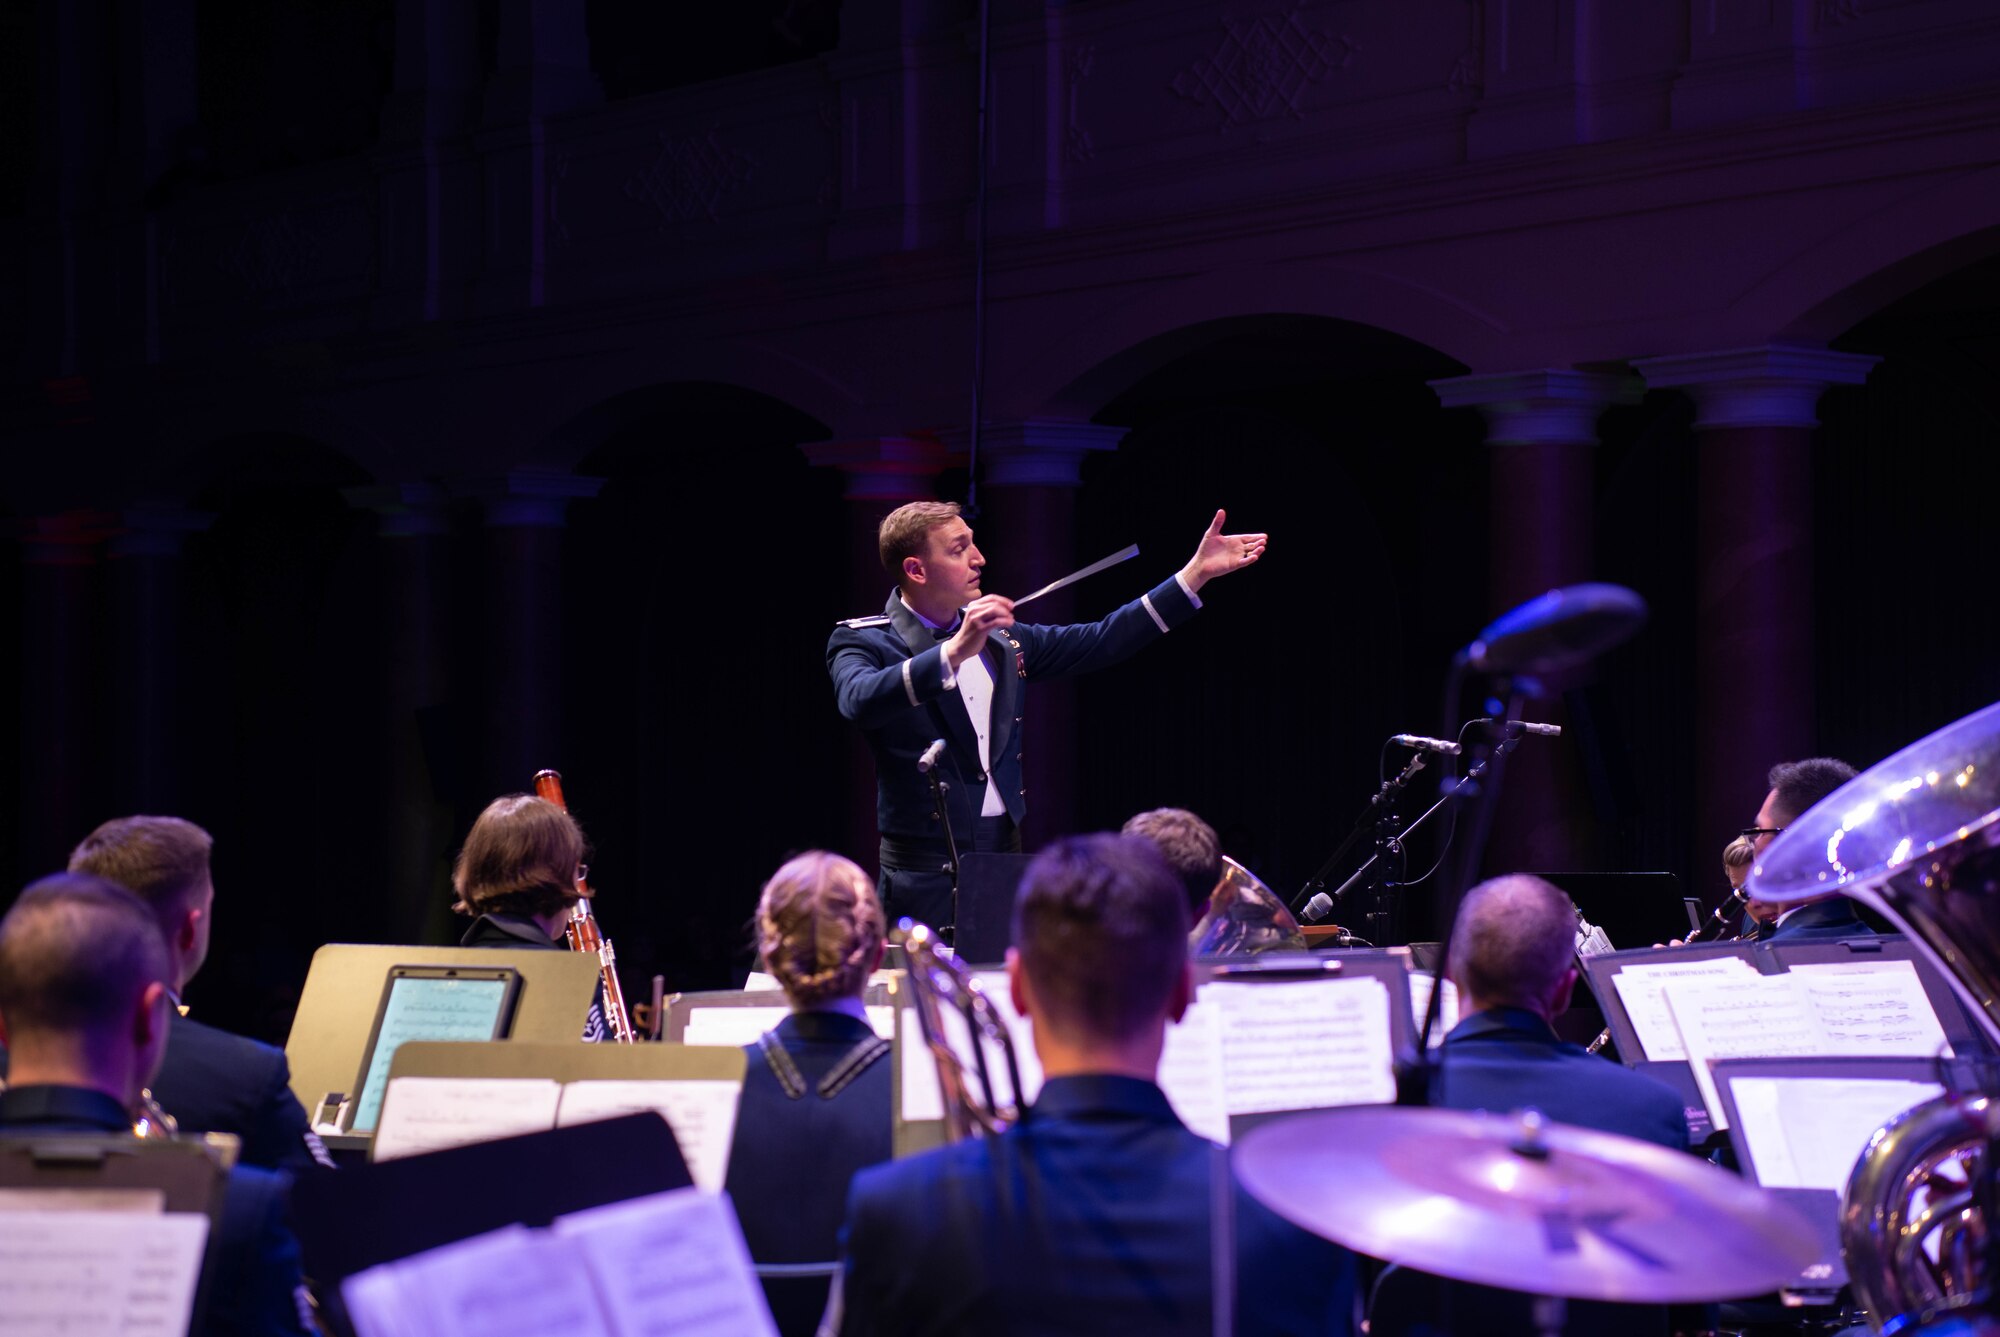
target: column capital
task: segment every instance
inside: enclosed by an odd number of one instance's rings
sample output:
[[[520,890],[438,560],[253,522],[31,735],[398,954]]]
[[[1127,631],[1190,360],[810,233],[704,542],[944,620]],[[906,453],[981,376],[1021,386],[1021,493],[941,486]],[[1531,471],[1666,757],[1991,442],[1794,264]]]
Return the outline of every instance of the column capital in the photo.
[[[119,530],[111,539],[106,553],[112,559],[141,556],[178,557],[190,535],[207,532],[217,518],[215,513],[195,510],[175,503],[142,503],[120,512]]]
[[[798,446],[811,466],[837,469],[845,478],[844,500],[906,502],[931,499],[935,492],[929,482],[945,469],[964,462],[963,456],[932,435],[870,437],[805,443]]]
[[[91,566],[97,563],[99,546],[119,532],[118,517],[112,513],[87,510],[75,510],[44,516],[25,518],[15,523],[15,533],[22,545],[25,563],[38,566]]]
[[[988,486],[1050,486],[1076,488],[1081,485],[1081,465],[1091,452],[1115,451],[1130,428],[1066,420],[1024,419],[982,425],[981,452],[984,468],[982,483]],[[945,434],[955,444],[969,441],[969,432],[959,430]]]
[[[461,480],[451,486],[452,494],[481,503],[486,528],[561,528],[565,523],[567,508],[571,500],[595,498],[606,479],[553,471],[523,469]]]
[[[1486,373],[1429,381],[1444,408],[1477,407],[1488,423],[1488,445],[1597,445],[1597,419],[1613,404],[1636,404],[1644,396],[1644,382],[1636,376],[1558,368],[1505,373]]]
[[[352,508],[372,512],[377,518],[377,533],[383,537],[416,537],[442,535],[449,532],[448,505],[451,498],[443,487],[433,483],[413,482],[355,486],[341,489],[343,497]]]
[[[1636,360],[1632,366],[1654,387],[1683,389],[1696,404],[1695,428],[1781,427],[1810,429],[1818,425],[1817,402],[1826,389],[1834,385],[1861,385],[1880,358],[1805,346],[1772,345],[1704,353],[1674,355]]]

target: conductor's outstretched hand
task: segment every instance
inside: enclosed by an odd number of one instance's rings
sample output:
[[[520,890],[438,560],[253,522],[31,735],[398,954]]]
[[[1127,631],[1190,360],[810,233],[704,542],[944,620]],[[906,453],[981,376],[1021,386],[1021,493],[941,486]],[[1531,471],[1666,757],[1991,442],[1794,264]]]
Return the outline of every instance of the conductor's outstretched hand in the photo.
[[[1263,533],[1223,534],[1221,530],[1226,520],[1226,511],[1218,510],[1203,536],[1193,557],[1180,573],[1189,590],[1198,591],[1209,580],[1255,564],[1268,544],[1268,535]]]

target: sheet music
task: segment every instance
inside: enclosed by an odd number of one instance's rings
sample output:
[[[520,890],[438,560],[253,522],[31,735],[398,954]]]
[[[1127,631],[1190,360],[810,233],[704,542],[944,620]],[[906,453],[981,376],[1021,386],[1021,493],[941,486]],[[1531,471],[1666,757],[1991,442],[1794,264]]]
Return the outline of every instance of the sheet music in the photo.
[[[710,1045],[740,1048],[755,1043],[762,1034],[776,1026],[792,1013],[786,1006],[708,1006],[692,1008],[689,1012],[682,1042],[689,1045]],[[889,1039],[893,1026],[893,1006],[872,1004],[865,1009],[868,1021],[878,1036]]]
[[[1038,1094],[1045,1079],[1033,1041],[1033,1024],[1013,1009],[1008,979],[1004,970],[976,972],[974,978],[981,991],[1000,1014],[1011,1038],[1021,1081],[1023,1104],[1031,1104]],[[996,1066],[1001,1076],[997,1079],[1004,1083],[1004,1059],[989,1045],[988,1052],[989,1061],[997,1061]]]
[[[375,1126],[395,1051],[405,1041],[485,1041],[494,1038],[495,1024],[508,987],[504,981],[487,979],[423,978],[399,977],[393,980],[371,1051],[352,1126],[358,1131],[368,1131]]]
[[[1179,1118],[1191,1131],[1226,1146],[1230,1140],[1220,1005],[1204,996],[1213,985],[1204,986],[1179,1023],[1168,1025],[1158,1076],[1159,1083]]]
[[[565,1337],[610,1337],[613,1331],[598,1300],[583,1251],[546,1233],[516,1224],[356,1273],[342,1284],[342,1295],[358,1337],[427,1337],[441,1333],[476,1333],[483,1337],[540,1337],[559,1332]]]
[[[1670,980],[1663,987],[1666,1002],[1681,1037],[1685,1052],[1716,1130],[1729,1127],[1715,1086],[1711,1062],[1725,1058],[1809,1056],[1825,1052],[1822,1034],[1802,987],[1786,975],[1764,977],[1753,972],[1741,978]]]
[[[1434,1049],[1441,1045],[1445,1037],[1459,1021],[1458,994],[1456,985],[1448,979],[1444,981],[1439,1019],[1431,1034],[1429,1047]],[[1421,1033],[1424,1017],[1430,1004],[1430,996],[1435,976],[1432,972],[1412,970],[1409,975],[1414,1033]]]
[[[0,1333],[8,1337],[111,1337],[134,1333],[182,1334],[187,1330],[209,1222],[199,1213],[142,1214],[124,1211],[63,1210],[58,1212],[0,1211]]]
[[[1943,1094],[1938,1084],[1904,1080],[1742,1076],[1732,1080],[1731,1089],[1752,1163],[1745,1168],[1762,1187],[1841,1191],[1874,1131],[1898,1114]]]
[[[901,1089],[901,1118],[906,1121],[936,1121],[945,1118],[942,1090],[935,1062],[922,1033],[920,1020],[915,1007],[902,1011],[900,1042],[901,1069],[898,1075]]]
[[[610,1314],[612,1331],[624,1337],[778,1337],[735,1213],[726,1197],[683,1188],[560,1217],[552,1226],[558,1238],[577,1246]]]
[[[1825,1052],[1844,1055],[1927,1056],[1952,1053],[1914,963],[1906,959],[1794,965],[1788,974],[1801,981],[1829,1041]]]
[[[555,1126],[563,1127],[639,1112],[658,1112],[670,1125],[695,1185],[710,1192],[721,1192],[729,1157],[742,1085],[738,1080],[580,1080],[563,1086]]]
[[[1687,1055],[1679,1030],[1662,992],[1669,980],[1759,978],[1757,971],[1739,956],[1728,955],[1701,960],[1646,962],[1626,965],[1611,979],[1638,1039],[1644,1058],[1653,1061],[1685,1060]]]
[[[554,1128],[561,1089],[557,1081],[542,1079],[399,1077],[390,1083],[373,1143],[372,1158],[379,1161]]]
[[[743,986],[743,992],[781,991],[782,987],[773,974],[760,970],[751,970]],[[886,983],[899,979],[905,973],[899,968],[879,967],[871,973],[866,982],[867,986]]]
[[[1394,1086],[1388,990],[1380,980],[1373,977],[1264,983],[1211,983],[1201,990],[1204,1000],[1218,1003],[1228,1113],[1232,1114],[1320,1108],[1394,1100]]]

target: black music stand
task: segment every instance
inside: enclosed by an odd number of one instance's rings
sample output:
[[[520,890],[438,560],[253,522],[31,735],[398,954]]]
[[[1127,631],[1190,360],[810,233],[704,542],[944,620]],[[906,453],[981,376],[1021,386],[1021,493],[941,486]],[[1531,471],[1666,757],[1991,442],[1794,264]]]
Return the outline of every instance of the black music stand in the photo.
[[[954,946],[958,958],[969,964],[996,964],[1004,960],[1007,948],[1011,945],[1012,913],[1018,887],[1032,856],[1012,853],[968,853],[961,856],[959,868],[958,917]]]

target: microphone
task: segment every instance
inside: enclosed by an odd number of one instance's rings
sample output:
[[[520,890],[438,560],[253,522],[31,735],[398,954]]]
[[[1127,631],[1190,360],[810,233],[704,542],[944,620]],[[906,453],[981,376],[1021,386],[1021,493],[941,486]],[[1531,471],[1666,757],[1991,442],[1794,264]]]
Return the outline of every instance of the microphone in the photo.
[[[920,773],[928,774],[935,768],[942,756],[946,747],[946,740],[940,738],[935,740],[926,748],[917,761],[917,767]]]
[[[1456,756],[1462,752],[1461,745],[1456,742],[1429,737],[1410,734],[1398,734],[1392,736],[1388,741],[1392,744],[1420,751],[1436,752]]]
[[[1311,898],[1301,910],[1300,917],[1304,922],[1317,922],[1331,913],[1333,906],[1332,896],[1325,892],[1320,892]]]
[[[1505,722],[1510,734],[1525,734],[1547,737],[1559,737],[1562,732],[1561,726],[1552,724],[1513,720]]]
[[[1551,672],[1581,664],[1633,636],[1645,622],[1648,608],[1643,598],[1630,589],[1612,584],[1592,583],[1559,588],[1520,605],[1495,620],[1462,652],[1468,663],[1478,671],[1535,674]]]

